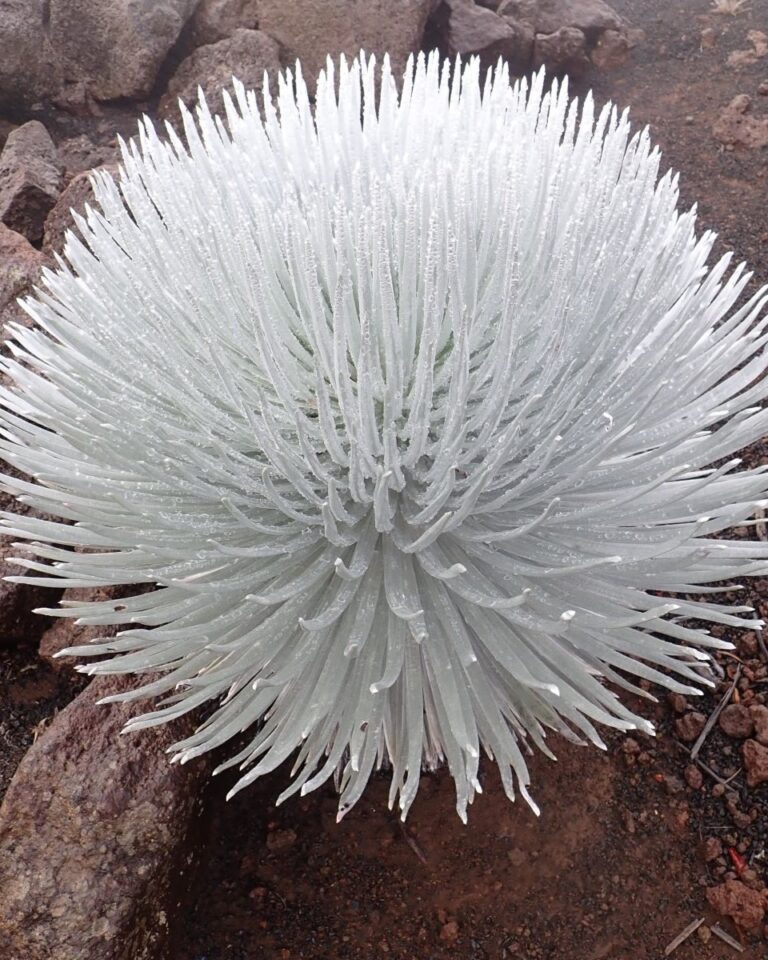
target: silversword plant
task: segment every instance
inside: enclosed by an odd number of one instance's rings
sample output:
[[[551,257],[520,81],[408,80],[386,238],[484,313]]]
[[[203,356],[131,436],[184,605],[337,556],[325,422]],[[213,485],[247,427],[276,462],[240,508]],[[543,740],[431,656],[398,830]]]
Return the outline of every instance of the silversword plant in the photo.
[[[186,145],[171,130],[163,141],[147,120],[125,150],[119,178],[94,174],[95,200],[27,309],[37,329],[14,328],[13,357],[1,364],[15,384],[1,391],[4,457],[33,480],[4,479],[19,499],[66,522],[5,514],[8,531],[27,546],[24,581],[68,587],[152,584],[157,588],[117,602],[72,603],[45,613],[124,627],[117,637],[66,651],[75,656],[111,654],[84,671],[142,675],[130,692],[108,699],[161,698],[131,729],[149,727],[212,704],[196,732],[171,750],[182,763],[249,731],[247,746],[220,765],[244,771],[232,793],[293,757],[295,778],[282,796],[312,790],[336,773],[342,816],[359,798],[374,768],[391,766],[391,798],[406,816],[423,770],[448,763],[462,819],[476,791],[481,750],[495,759],[507,794],[529,797],[525,751],[550,731],[603,746],[596,725],[650,730],[614,693],[641,678],[690,695],[707,681],[708,651],[729,646],[686,620],[741,626],[751,608],[685,598],[722,592],[720,582],[768,571],[768,544],[713,536],[751,517],[768,489],[765,468],[738,470],[732,455],[766,431],[763,291],[736,309],[750,276],[725,258],[708,268],[714,235],[695,236],[695,212],[679,213],[677,179],[659,172],[659,152],[610,105],[596,114],[589,96],[580,106],[542,76],[512,85],[503,65],[483,80],[477,60],[451,68],[432,56],[410,63],[399,94],[385,59],[381,74],[365,56],[320,75],[314,110],[299,72],[281,78],[275,103],[236,86],[223,123],[202,106],[183,116]]]

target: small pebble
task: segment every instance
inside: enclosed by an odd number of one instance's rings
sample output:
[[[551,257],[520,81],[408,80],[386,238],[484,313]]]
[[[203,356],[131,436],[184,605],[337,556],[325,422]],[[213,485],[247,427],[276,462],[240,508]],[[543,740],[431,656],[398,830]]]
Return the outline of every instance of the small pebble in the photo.
[[[698,790],[703,786],[703,776],[701,771],[696,765],[689,765],[685,768],[684,775],[686,782],[691,789]]]
[[[685,696],[677,692],[670,692],[667,697],[668,702],[670,706],[675,713],[682,714],[688,710],[688,702]]]
[[[722,855],[722,844],[719,838],[715,837],[709,837],[704,844],[704,858],[707,863],[715,860]]]
[[[695,741],[701,733],[706,723],[707,718],[701,712],[695,711],[686,713],[675,721],[675,727],[677,735],[683,742],[689,743]]]
[[[752,735],[754,728],[754,722],[748,707],[741,703],[731,703],[723,710],[718,721],[720,728],[727,736],[738,739],[746,739]]]
[[[455,941],[458,937],[459,933],[459,924],[455,921],[449,921],[442,926],[439,935],[441,940],[449,942]]]
[[[684,788],[684,784],[680,778],[671,774],[663,774],[663,783],[667,793],[671,795],[675,795],[681,793]]]

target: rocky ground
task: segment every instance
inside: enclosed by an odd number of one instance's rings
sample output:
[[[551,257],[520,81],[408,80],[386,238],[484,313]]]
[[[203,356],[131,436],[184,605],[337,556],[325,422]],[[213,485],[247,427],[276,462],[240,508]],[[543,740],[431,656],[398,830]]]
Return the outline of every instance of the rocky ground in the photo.
[[[660,726],[659,738],[614,737],[606,755],[561,745],[557,765],[537,756],[532,771],[542,819],[505,799],[490,765],[466,828],[456,819],[449,776],[426,777],[406,828],[385,808],[386,778],[377,779],[340,826],[331,789],[275,809],[272,803],[286,774],[279,773],[225,804],[226,782],[208,787],[206,763],[168,768],[161,750],[179,731],[116,736],[130,709],[95,705],[121,681],[86,682],[52,654],[89,636],[85,629],[30,614],[32,607],[55,603],[54,591],[0,582],[0,815],[0,959],[5,960],[275,960],[384,957],[489,960],[645,960],[671,955],[677,960],[768,957],[768,650],[759,632],[728,633],[737,650],[718,659],[719,687],[695,702],[673,695],[645,712]],[[506,59],[519,74],[541,64],[571,75],[575,89],[629,106],[636,124],[648,124],[669,165],[680,171],[683,201],[699,204],[700,226],[718,231],[720,245],[756,268],[752,287],[768,280],[765,209],[768,135],[768,0],[642,0],[491,0],[214,0],[92,4],[82,0],[8,0],[0,8],[0,325],[27,319],[16,304],[62,247],[72,208],[81,209],[91,196],[87,171],[117,162],[117,137],[133,135],[138,115],[175,120],[178,98],[193,101],[199,83],[215,106],[218,88],[234,73],[253,87],[299,57],[312,77],[328,53],[389,50],[397,67],[418,48]],[[755,580],[744,593],[764,618],[768,613],[768,580]],[[0,573],[12,573],[13,546],[0,546]],[[744,453],[749,463],[766,463],[768,448],[759,444]],[[768,525],[739,533],[768,539]]]

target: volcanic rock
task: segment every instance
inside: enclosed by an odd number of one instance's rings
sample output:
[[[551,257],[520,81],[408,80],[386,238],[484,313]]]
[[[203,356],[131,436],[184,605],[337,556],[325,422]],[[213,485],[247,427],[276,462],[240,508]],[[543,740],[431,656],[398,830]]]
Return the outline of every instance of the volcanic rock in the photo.
[[[123,723],[137,712],[135,704],[97,705],[99,698],[124,690],[128,685],[124,677],[96,678],[50,725],[23,758],[0,808],[0,942],[5,946],[4,957],[28,960],[142,960],[164,956],[174,913],[193,861],[192,853],[201,804],[201,789],[209,771],[206,761],[171,766],[163,750],[192,729],[187,720],[130,735],[118,736]]]
[[[723,916],[731,917],[738,926],[746,930],[756,930],[762,922],[765,910],[765,897],[763,893],[753,890],[737,879],[730,879],[725,882],[707,890],[707,898],[713,909]]]
[[[86,205],[97,208],[91,183],[91,175],[96,171],[87,171],[77,175],[70,181],[46,219],[43,243],[43,252],[49,254],[63,251],[67,231],[74,227],[72,211],[84,215]],[[117,163],[96,168],[112,174],[117,172]]]
[[[301,61],[303,74],[312,95],[316,76],[325,65],[328,54],[335,59],[343,52],[348,59],[355,56],[363,49],[369,54],[376,54],[379,63],[384,52],[389,54],[395,79],[403,75],[408,55],[419,50],[428,16],[433,8],[433,0],[325,0],[321,4],[315,0],[258,0],[259,28],[275,38],[284,50],[284,63],[292,68],[296,59]]]
[[[0,338],[4,342],[7,338],[6,324],[11,320],[25,322],[31,322],[16,302],[17,298],[22,297],[29,293],[32,285],[37,279],[42,267],[46,261],[44,255],[34,248],[25,237],[0,223]]]
[[[768,146],[768,117],[754,117],[750,113],[752,101],[750,96],[746,94],[739,94],[721,109],[712,127],[712,134],[717,140],[726,145],[744,147],[748,149],[757,149]]]
[[[80,105],[90,97],[100,100],[147,97],[152,91],[159,69],[195,7],[195,0],[101,0],[97,4],[91,0],[3,0],[0,36],[0,104],[14,108],[27,107],[39,100],[53,100],[62,105]]]
[[[534,43],[534,67],[544,66],[557,73],[567,73],[577,77],[583,74],[589,67],[591,62],[588,53],[586,35],[577,27],[563,27],[550,34],[537,34]]]
[[[725,707],[719,718],[719,726],[725,734],[733,738],[744,739],[752,735],[754,728],[754,722],[749,709],[747,705],[740,703],[732,703]]]
[[[750,706],[750,713],[755,729],[755,737],[758,742],[764,746],[768,746],[768,707],[762,704],[754,704]]]
[[[231,90],[233,76],[240,80],[247,89],[261,91],[265,70],[272,80],[280,69],[279,48],[273,39],[261,31],[244,29],[237,29],[231,37],[198,48],[180,64],[160,102],[158,112],[162,118],[179,121],[178,100],[184,101],[191,108],[198,102],[198,86],[202,87],[209,107],[214,114],[223,114],[222,86]]]
[[[706,723],[706,717],[698,711],[686,713],[675,721],[675,729],[678,737],[684,742],[691,742],[695,741],[703,729]]]
[[[503,16],[529,23],[536,34],[552,34],[564,27],[570,27],[578,29],[588,38],[591,44],[595,44],[604,30],[623,31],[626,27],[625,21],[607,4],[601,0],[504,0],[498,11]]]
[[[194,47],[212,44],[233,35],[238,28],[256,29],[258,21],[258,0],[200,0],[187,27],[189,36],[188,45]]]
[[[47,619],[46,628],[40,639],[39,652],[40,657],[48,662],[57,672],[72,669],[76,661],[68,657],[62,658],[56,656],[67,647],[86,644],[99,638],[113,637],[121,627],[117,625],[83,625],[68,617],[56,617]],[[87,603],[103,601],[113,601],[118,608],[122,597],[138,592],[135,587],[119,585],[90,588],[72,588],[65,590],[61,598],[64,603],[76,602]],[[45,606],[52,607],[49,601]]]
[[[445,0],[434,18],[438,33],[442,38],[442,44],[449,56],[479,55],[484,65],[492,66],[500,56],[507,61],[513,73],[523,74],[530,66],[533,50],[533,29],[527,24],[506,19],[491,10],[477,4],[472,0]]]
[[[768,748],[755,740],[751,739],[745,741],[742,747],[742,755],[747,776],[747,786],[753,787],[768,781]]]
[[[42,237],[44,221],[48,212],[55,203],[60,191],[61,173],[55,146],[45,127],[39,121],[31,121],[14,129],[8,136],[0,158],[0,222],[34,242]]]

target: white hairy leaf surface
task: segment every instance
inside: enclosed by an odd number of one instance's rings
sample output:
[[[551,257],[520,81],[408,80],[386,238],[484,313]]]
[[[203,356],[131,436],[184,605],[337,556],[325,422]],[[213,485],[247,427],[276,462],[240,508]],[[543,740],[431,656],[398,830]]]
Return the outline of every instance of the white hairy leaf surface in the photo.
[[[116,637],[65,651],[74,656],[111,655],[81,670],[138,675],[135,687],[118,699],[157,697],[154,709],[129,724],[137,730],[210,705],[196,732],[172,750],[182,763],[248,732],[246,747],[220,765],[242,770],[236,791],[292,757],[294,778],[282,798],[337,777],[343,816],[381,765],[391,767],[391,798],[406,816],[424,767],[449,764],[461,818],[477,791],[480,752],[493,756],[508,794],[529,797],[525,752],[551,732],[603,746],[596,726],[651,729],[614,693],[640,677],[690,695],[706,682],[709,651],[730,646],[684,621],[755,626],[747,608],[683,598],[722,591],[721,582],[768,571],[768,544],[713,536],[749,518],[767,495],[766,468],[740,470],[732,455],[766,432],[763,291],[736,309],[750,275],[725,259],[706,265],[715,236],[695,234],[695,211],[679,213],[676,177],[659,174],[659,152],[610,105],[596,115],[590,97],[579,105],[541,75],[511,86],[505,66],[483,81],[477,61],[453,69],[432,56],[410,63],[399,95],[391,74],[363,57],[320,76],[314,110],[300,75],[281,78],[275,104],[235,86],[224,123],[202,108],[184,116],[184,138],[160,138],[148,120],[124,151],[120,176],[93,175],[96,200],[27,309],[37,328],[14,327],[13,356],[0,364],[14,385],[0,389],[1,454],[35,482],[3,478],[19,499],[67,523],[5,513],[5,525],[35,559],[20,558],[24,581],[62,586],[157,585],[124,600],[67,605],[44,612],[124,628]]]

